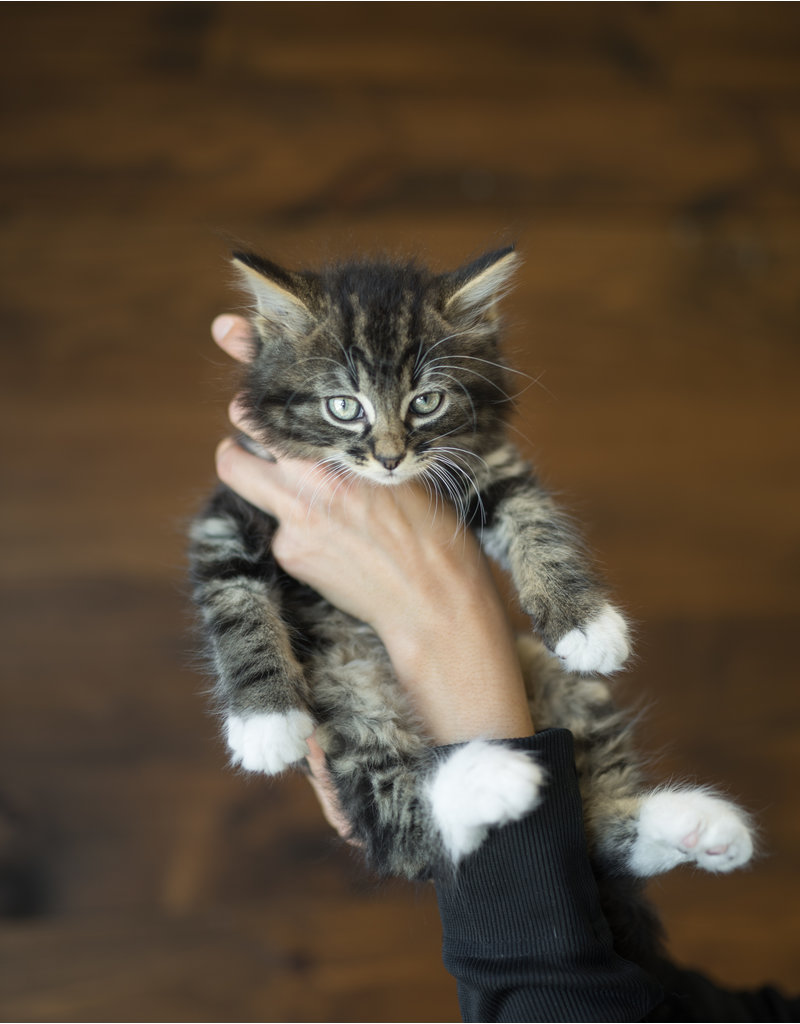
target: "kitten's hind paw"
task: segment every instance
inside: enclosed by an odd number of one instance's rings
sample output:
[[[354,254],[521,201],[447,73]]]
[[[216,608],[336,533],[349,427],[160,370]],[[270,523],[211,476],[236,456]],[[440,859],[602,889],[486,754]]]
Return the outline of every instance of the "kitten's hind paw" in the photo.
[[[555,649],[555,653],[569,672],[587,674],[593,673],[604,674],[613,673],[621,668],[630,653],[628,626],[622,615],[610,604],[606,604],[598,615],[583,626],[570,631],[560,640]]]
[[[658,790],[643,801],[638,820],[638,833],[628,864],[636,875],[645,877],[666,871],[679,864],[690,863],[711,872],[727,872],[748,863],[754,848],[750,825],[746,815],[735,805],[702,789],[694,790]]]
[[[455,751],[437,770],[429,784],[428,794],[434,819],[439,829],[444,845],[455,864],[479,847],[490,828],[520,819],[538,804],[545,775],[529,754],[500,745],[481,741],[473,741]]]
[[[295,709],[285,713],[260,713],[245,717],[233,715],[228,718],[226,725],[226,739],[231,752],[231,762],[249,771],[263,772],[267,774],[276,774],[305,757],[308,752],[306,741],[314,731],[314,723],[309,714],[301,710]]]

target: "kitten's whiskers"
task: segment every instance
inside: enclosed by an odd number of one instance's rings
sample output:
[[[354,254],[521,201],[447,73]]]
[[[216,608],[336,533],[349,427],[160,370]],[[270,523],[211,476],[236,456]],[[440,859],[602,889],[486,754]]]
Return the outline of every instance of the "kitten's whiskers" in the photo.
[[[428,349],[426,354],[430,354],[432,352],[440,345],[455,338],[467,336],[471,333],[469,330],[461,330],[463,331],[454,332],[438,340]]]
[[[434,488],[443,500],[448,498],[456,513],[459,525],[466,525],[466,512],[463,495],[448,472],[448,466],[442,461],[431,464],[426,471],[434,482]]]
[[[523,388],[512,396],[507,396],[510,401],[515,401],[527,392],[530,387],[535,385],[540,386],[546,393],[551,394],[547,388],[541,382],[542,373],[538,377],[534,377],[526,372],[520,370],[501,362],[475,356],[464,354],[454,354],[451,358],[459,360],[467,360],[480,362],[500,370],[505,374],[510,374],[527,379],[527,384]]]
[[[312,495],[309,505],[310,509],[320,492],[326,485],[333,482],[333,486],[328,496],[327,506],[328,516],[330,515],[333,502],[340,488],[345,484],[354,479],[356,475],[349,468],[342,464],[338,455],[330,455],[315,462],[312,469],[320,468],[324,476],[319,481]]]
[[[433,364],[435,372],[439,373],[445,370],[467,372],[483,380],[492,387],[496,389],[503,397],[505,401],[513,402],[517,396],[512,396],[502,387],[498,383],[487,376],[470,367],[461,368],[450,364],[440,364],[440,360],[436,360]],[[458,382],[462,388],[466,391],[466,386]],[[455,356],[457,359],[470,357]],[[457,379],[452,377],[449,379]]]

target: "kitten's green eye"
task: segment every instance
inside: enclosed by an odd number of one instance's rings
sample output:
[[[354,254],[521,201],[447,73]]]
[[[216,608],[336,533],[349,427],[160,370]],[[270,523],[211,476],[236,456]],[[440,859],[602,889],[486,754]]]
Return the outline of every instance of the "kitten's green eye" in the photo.
[[[442,392],[434,391],[418,395],[410,402],[410,408],[415,414],[423,416],[429,415],[436,411],[441,406],[444,396]]]
[[[338,396],[326,400],[326,408],[334,418],[344,422],[350,422],[363,418],[364,412],[363,408],[359,402],[354,398],[346,396]]]

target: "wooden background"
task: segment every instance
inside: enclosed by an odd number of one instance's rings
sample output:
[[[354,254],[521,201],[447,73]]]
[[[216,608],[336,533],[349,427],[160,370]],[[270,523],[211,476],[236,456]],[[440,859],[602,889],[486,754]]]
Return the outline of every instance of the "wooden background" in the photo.
[[[720,782],[758,816],[764,852],[752,869],[726,879],[678,872],[653,884],[677,957],[737,986],[772,980],[799,990],[800,719],[798,700],[798,367],[800,363],[800,11],[797,4],[540,4],[4,3],[0,9],[2,316],[2,711],[0,715],[0,1013],[13,1021],[422,1021],[458,1019],[453,984],[440,965],[437,910],[427,889],[375,882],[332,840],[302,779],[245,779],[228,771],[194,660],[184,580],[183,525],[212,481],[212,447],[224,431],[229,369],[207,336],[211,316],[236,304],[225,259],[233,237],[293,266],[364,249],[418,254],[442,270],[499,243],[516,239],[527,261],[508,305],[510,351],[519,367],[541,380],[521,396],[519,426],[548,480],[581,519],[620,600],[638,622],[638,660],[620,688],[648,708],[641,741],[661,759],[656,773]]]

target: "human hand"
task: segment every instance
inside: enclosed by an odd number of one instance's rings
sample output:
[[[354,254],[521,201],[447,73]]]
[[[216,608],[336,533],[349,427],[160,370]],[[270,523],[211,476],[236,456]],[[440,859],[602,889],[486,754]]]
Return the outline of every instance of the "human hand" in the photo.
[[[370,624],[383,640],[399,678],[436,743],[454,743],[476,737],[497,738],[529,735],[533,731],[510,627],[489,569],[472,533],[460,527],[452,508],[433,500],[420,484],[380,487],[354,477],[344,481],[320,467],[288,458],[268,463],[226,439],[217,450],[217,468],[221,480],[253,504],[272,514],[280,523],[273,542],[273,555],[288,573],[313,587],[339,608]],[[245,320],[225,317],[216,319],[213,330],[221,347],[239,361],[250,357],[249,330]],[[230,410],[234,425],[248,434],[245,412],[234,402]]]
[[[308,778],[323,812],[325,819],[338,834],[353,845],[359,845],[358,841],[351,838],[351,827],[349,822],[341,808],[335,787],[330,777],[325,753],[312,735],[307,741],[309,751],[306,759],[309,771]]]

